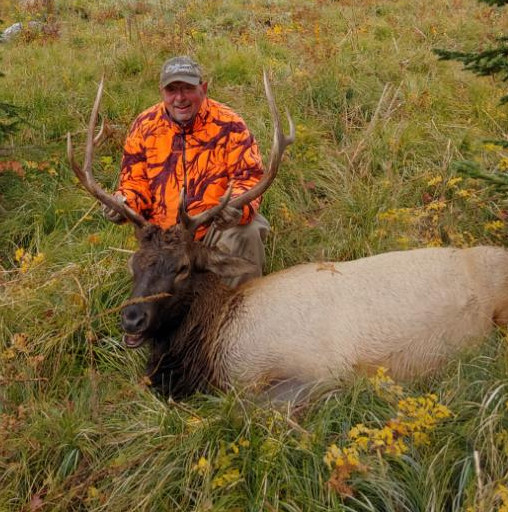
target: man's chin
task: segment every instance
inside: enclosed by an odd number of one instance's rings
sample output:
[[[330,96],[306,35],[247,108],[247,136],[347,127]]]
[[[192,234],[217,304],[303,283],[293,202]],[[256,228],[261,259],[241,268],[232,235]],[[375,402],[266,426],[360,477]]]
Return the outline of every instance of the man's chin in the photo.
[[[185,124],[183,125],[190,123],[193,119],[193,115],[191,111],[185,112],[181,112],[173,111],[172,113],[171,111],[171,116],[176,122],[180,124]]]
[[[141,347],[145,342],[147,338],[145,336],[143,333],[137,334],[131,334],[125,333],[123,337],[123,341],[127,348],[133,349]]]

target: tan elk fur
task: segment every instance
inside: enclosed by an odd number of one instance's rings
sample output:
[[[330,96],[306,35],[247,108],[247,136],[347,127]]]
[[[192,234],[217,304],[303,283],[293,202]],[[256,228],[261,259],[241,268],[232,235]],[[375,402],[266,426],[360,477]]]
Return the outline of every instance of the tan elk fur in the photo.
[[[496,324],[505,325],[508,320],[508,250],[494,247],[479,247],[467,249],[434,248],[388,253],[347,262],[300,265],[251,282],[238,290],[243,299],[236,310],[227,312],[233,318],[221,331],[215,342],[217,351],[213,363],[223,366],[221,373],[230,382],[242,386],[288,379],[306,384],[346,377],[355,369],[382,366],[389,368],[391,375],[398,379],[423,375],[437,368],[453,354],[488,335]]]

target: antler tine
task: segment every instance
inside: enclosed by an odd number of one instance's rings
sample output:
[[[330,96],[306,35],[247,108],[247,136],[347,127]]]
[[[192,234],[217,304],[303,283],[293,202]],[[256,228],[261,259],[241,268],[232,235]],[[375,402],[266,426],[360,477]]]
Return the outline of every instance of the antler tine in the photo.
[[[87,180],[89,180],[91,185],[96,184],[92,174],[92,170],[93,152],[95,144],[95,130],[97,122],[100,104],[102,97],[105,77],[103,75],[99,84],[96,96],[90,117],[88,128],[84,162],[83,165],[83,171]]]
[[[211,222],[229,202],[232,191],[232,185],[230,185],[225,193],[221,198],[219,204],[194,216],[189,215],[186,210],[186,191],[184,186],[180,192],[179,209],[180,219],[184,227],[193,234],[201,225],[205,225]]]
[[[98,146],[106,137],[109,130],[106,130],[106,125],[105,118],[103,118],[101,124],[101,126],[98,133],[94,138],[94,146]]]
[[[256,185],[241,195],[231,200],[229,205],[239,209],[252,201],[264,193],[270,186],[277,174],[283,153],[287,146],[294,142],[295,138],[295,127],[292,119],[286,108],[286,114],[289,125],[289,135],[285,135],[282,129],[279,114],[271,87],[266,71],[264,71],[263,76],[265,91],[274,127],[273,142],[270,154],[268,168],[263,177]]]
[[[84,162],[82,168],[78,165],[74,157],[71,134],[67,133],[67,151],[69,160],[72,168],[79,180],[88,192],[102,203],[108,207],[119,213],[128,220],[132,222],[139,227],[142,227],[148,223],[143,217],[123,203],[121,203],[112,195],[104,191],[96,181],[92,173],[93,152],[94,148],[104,137],[104,122],[102,123],[101,128],[97,136],[94,136],[103,89],[104,83],[104,75],[99,85],[88,127],[85,154]]]

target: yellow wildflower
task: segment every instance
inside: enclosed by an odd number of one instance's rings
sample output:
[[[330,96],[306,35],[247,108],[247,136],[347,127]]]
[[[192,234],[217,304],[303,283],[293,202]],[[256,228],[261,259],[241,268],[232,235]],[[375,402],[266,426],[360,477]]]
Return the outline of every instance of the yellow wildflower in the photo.
[[[398,238],[397,237],[397,242],[400,248],[405,249],[409,248],[410,244],[410,238],[406,236],[402,236]]]
[[[439,175],[432,178],[428,181],[427,182],[427,186],[431,187],[434,186],[435,186],[443,182],[443,177]]]
[[[238,443],[241,447],[246,448],[250,446],[250,441],[243,438],[241,438],[238,442]]]
[[[15,261],[20,264],[20,272],[25,273],[31,268],[44,261],[45,257],[43,253],[37,253],[34,257],[31,253],[27,252],[22,248],[18,248],[15,252]]]
[[[502,147],[496,144],[492,143],[487,143],[485,144],[484,145],[484,149],[487,151],[497,151],[502,149]]]
[[[94,486],[90,486],[87,490],[87,501],[90,501],[98,498],[100,494],[98,489]]]
[[[455,178],[450,178],[447,183],[447,186],[450,187],[454,187],[459,183],[463,181],[463,178],[461,177],[453,177]]]
[[[355,447],[345,447],[342,451],[342,457],[336,461],[339,466],[341,465],[358,466],[360,465],[360,461],[358,452]]]
[[[369,379],[370,382],[373,386],[376,393],[377,394],[382,397],[387,394],[390,396],[400,396],[403,392],[403,388],[395,383],[387,373],[387,368],[382,367],[378,367],[377,371],[375,376]]]
[[[468,189],[461,189],[456,191],[456,196],[460,198],[468,198],[472,196],[472,191]]]
[[[37,170],[38,168],[39,167],[37,162],[33,161],[25,161],[24,164],[25,167],[30,170]]]
[[[451,416],[451,411],[445,406],[437,402],[437,396],[433,394],[428,394],[417,398],[409,397],[399,401],[398,408],[398,418],[405,420],[413,432],[418,431],[427,431],[433,429],[439,420],[447,418]]]
[[[499,497],[501,504],[499,508],[498,507],[498,512],[508,512],[508,488],[505,486],[507,485],[499,484],[496,490],[497,497]]]
[[[283,220],[286,222],[291,222],[293,219],[293,215],[291,211],[289,210],[288,206],[284,203],[283,202],[280,208]]]
[[[433,201],[425,206],[426,211],[438,211],[442,210],[446,208],[446,203],[443,201]]]
[[[415,446],[428,446],[430,443],[430,439],[428,434],[424,432],[414,432],[413,437],[413,441],[414,439]]]
[[[88,242],[92,245],[96,245],[100,243],[100,239],[101,240],[99,235],[94,233],[88,236]]]
[[[219,453],[216,460],[216,464],[217,468],[225,469],[231,466],[233,461],[234,455],[227,453],[225,449],[221,446]]]
[[[410,430],[407,425],[397,419],[392,419],[387,422],[387,426],[397,435],[395,436],[406,436],[410,435]]]
[[[337,457],[338,458],[339,458],[341,453],[339,449],[336,444],[331,444],[328,448],[323,459],[323,460],[330,470]]]
[[[267,438],[263,443],[261,447],[261,450],[264,455],[270,458],[277,456],[281,449],[281,447],[280,443],[276,440],[272,438]]]
[[[500,171],[507,171],[508,169],[508,157],[503,157],[499,162],[497,166]]]
[[[194,430],[202,426],[203,424],[203,419],[196,416],[191,416],[186,419],[186,425],[191,429],[189,430]]]
[[[412,209],[408,208],[400,208],[396,209],[389,209],[384,212],[380,212],[377,216],[380,221],[386,220],[387,221],[395,221],[408,222],[412,214],[414,213]]]
[[[16,249],[14,257],[16,262],[20,262],[23,258],[25,254],[25,252],[24,248],[21,247]]]
[[[285,30],[283,26],[280,24],[275,24],[274,26],[269,28],[266,30],[266,34],[269,39],[273,41],[280,41],[284,37],[285,33],[291,31],[289,30]]]
[[[215,477],[212,481],[212,487],[213,489],[217,488],[221,488],[233,485],[237,483],[241,480],[241,476],[240,472],[237,468],[233,468],[226,472],[222,475]]]
[[[399,457],[400,456],[405,453],[409,450],[408,446],[404,442],[403,438],[397,438],[399,439],[395,439],[389,446],[388,445],[386,451],[391,455]]]
[[[35,265],[40,263],[44,261],[45,257],[44,253],[37,253],[37,254],[32,260],[32,264]]]
[[[360,466],[360,459],[358,450],[355,446],[351,446],[343,448],[338,448],[336,444],[331,444],[328,448],[323,460],[329,469],[336,467],[346,466],[353,467]]]
[[[28,335],[24,333],[15,333],[12,337],[11,344],[14,349],[19,352],[24,352],[22,353],[28,354],[29,350],[28,345]]]
[[[8,348],[0,353],[0,360],[4,360],[5,361],[13,359],[16,357],[16,353],[14,349],[12,348]]]
[[[427,242],[426,247],[441,247],[443,244],[442,240],[441,240],[437,238],[433,238]]]
[[[498,231],[504,228],[504,222],[500,220],[495,220],[497,221],[492,221],[484,224],[484,228],[486,231],[493,232]]]
[[[32,256],[30,253],[26,253],[23,257],[20,263],[20,271],[21,273],[25,273],[29,270],[32,260]]]
[[[203,456],[201,456],[198,461],[192,468],[192,470],[197,472],[201,475],[205,475],[210,469],[210,462]]]
[[[347,446],[340,448],[334,443],[329,446],[324,456],[323,461],[331,472],[327,485],[342,496],[351,496],[353,492],[350,482],[352,472],[367,471],[368,467],[361,463],[360,454],[374,452],[380,455],[386,454],[398,457],[409,451],[408,442],[412,440],[415,446],[428,445],[430,441],[429,432],[436,427],[437,422],[451,415],[451,411],[445,406],[439,403],[435,394],[428,394],[423,396],[403,398],[398,401],[397,417],[389,420],[382,428],[371,428],[360,422],[350,429],[348,436],[350,441]],[[402,394],[402,388],[394,384],[392,379],[386,374],[387,369],[379,367],[376,376],[370,379],[374,387],[384,391],[389,390]]]
[[[379,239],[387,237],[388,233],[386,229],[383,229],[382,228],[374,230],[373,235],[376,239]]]

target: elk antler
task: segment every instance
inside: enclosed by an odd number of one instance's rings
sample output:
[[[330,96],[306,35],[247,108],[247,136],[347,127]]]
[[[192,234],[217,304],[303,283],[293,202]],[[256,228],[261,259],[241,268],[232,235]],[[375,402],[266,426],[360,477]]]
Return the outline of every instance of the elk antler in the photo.
[[[266,71],[264,71],[263,76],[265,91],[274,126],[273,142],[270,154],[268,168],[263,177],[256,185],[241,195],[231,200],[228,205],[240,209],[244,206],[263,194],[269,187],[276,176],[283,153],[287,146],[293,143],[295,139],[295,129],[294,124],[287,110],[286,113],[289,125],[289,136],[284,135],[281,125],[280,118],[271,87]]]
[[[186,194],[185,187],[181,191],[179,208],[181,221],[185,227],[193,232],[200,226],[211,222],[226,205],[232,206],[239,209],[263,194],[271,184],[276,176],[283,153],[287,146],[294,142],[295,138],[295,129],[294,124],[289,114],[286,109],[286,114],[289,124],[289,136],[284,135],[281,125],[279,113],[275,101],[268,77],[265,70],[263,76],[265,91],[274,126],[274,131],[273,142],[270,154],[268,168],[259,182],[241,195],[230,200],[231,192],[231,186],[230,186],[218,205],[195,216],[189,216],[186,210],[186,203],[185,205]]]
[[[72,168],[77,177],[87,191],[102,203],[120,214],[126,219],[132,222],[139,227],[143,227],[149,222],[124,203],[120,203],[113,195],[104,191],[96,181],[92,174],[93,149],[104,138],[104,123],[103,121],[98,134],[94,137],[95,128],[97,123],[99,108],[102,96],[104,81],[104,75],[99,85],[89,122],[87,136],[84,162],[81,168],[74,159],[74,154],[70,132],[67,135],[67,151],[69,160]]]
[[[179,209],[180,219],[184,227],[193,234],[201,225],[205,225],[211,222],[220,211],[228,204],[232,191],[232,186],[230,185],[225,193],[221,198],[219,204],[199,214],[192,216],[189,215],[186,210],[186,190],[185,185],[180,192]]]

